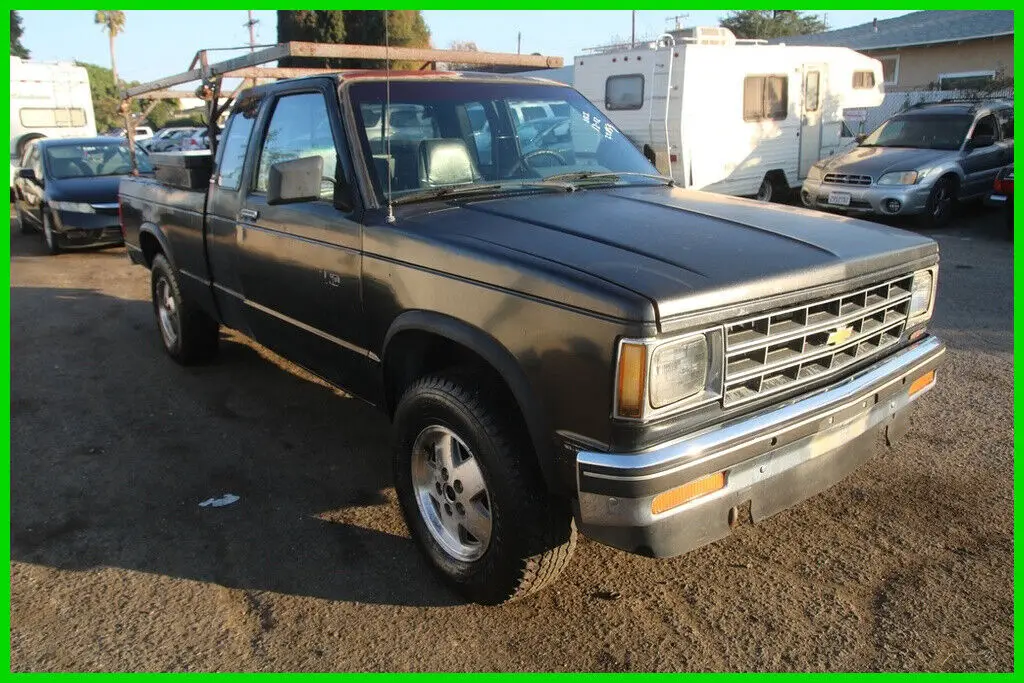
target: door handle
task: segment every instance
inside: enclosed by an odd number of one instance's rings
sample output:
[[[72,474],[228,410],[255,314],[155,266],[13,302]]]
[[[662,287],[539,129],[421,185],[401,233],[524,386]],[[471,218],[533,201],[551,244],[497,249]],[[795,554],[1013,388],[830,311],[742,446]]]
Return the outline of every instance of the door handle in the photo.
[[[242,208],[239,212],[239,217],[242,219],[254,221],[259,217],[259,212],[255,210]]]

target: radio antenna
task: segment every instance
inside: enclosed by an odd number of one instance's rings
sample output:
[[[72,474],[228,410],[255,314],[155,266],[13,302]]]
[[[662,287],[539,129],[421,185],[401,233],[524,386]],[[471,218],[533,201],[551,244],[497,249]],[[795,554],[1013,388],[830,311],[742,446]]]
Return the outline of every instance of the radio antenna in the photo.
[[[387,193],[386,197],[387,209],[386,221],[390,224],[394,224],[395,219],[392,203],[392,160],[390,142],[389,118],[390,104],[390,72],[391,68],[390,61],[389,30],[388,24],[389,14],[388,10],[384,10],[385,63],[385,78],[386,100],[383,114],[385,151],[385,163],[387,179]]]

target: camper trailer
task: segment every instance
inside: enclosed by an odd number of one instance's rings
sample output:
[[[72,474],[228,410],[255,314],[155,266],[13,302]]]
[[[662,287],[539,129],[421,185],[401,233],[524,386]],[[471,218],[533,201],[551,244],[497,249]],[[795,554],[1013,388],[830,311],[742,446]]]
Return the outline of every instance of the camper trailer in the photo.
[[[810,166],[851,143],[857,126],[846,126],[843,113],[881,105],[884,93],[881,62],[846,48],[806,46],[768,45],[763,41],[741,40],[720,26],[676,30],[653,43],[606,46],[574,59],[574,87],[606,113],[610,120],[651,158],[661,173],[672,176],[681,186],[766,200],[779,199],[790,188],[799,188]]]
[[[10,99],[10,128],[11,188],[16,168],[20,162],[25,145],[32,140],[44,137],[95,137],[97,132],[88,75],[85,68],[68,62],[32,62],[11,56],[10,61],[11,94]]]

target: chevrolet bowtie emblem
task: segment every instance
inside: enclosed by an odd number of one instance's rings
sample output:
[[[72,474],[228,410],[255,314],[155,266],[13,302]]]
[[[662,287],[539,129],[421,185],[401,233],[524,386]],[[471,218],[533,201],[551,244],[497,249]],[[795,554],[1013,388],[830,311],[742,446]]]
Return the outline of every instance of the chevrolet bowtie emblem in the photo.
[[[837,328],[829,333],[826,343],[827,346],[836,346],[842,344],[852,336],[854,332],[853,326],[846,326],[848,327]]]

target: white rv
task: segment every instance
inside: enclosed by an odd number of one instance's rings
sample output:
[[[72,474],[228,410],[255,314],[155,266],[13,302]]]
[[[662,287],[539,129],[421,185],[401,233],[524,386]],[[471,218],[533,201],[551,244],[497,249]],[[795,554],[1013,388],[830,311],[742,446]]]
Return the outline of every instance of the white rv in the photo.
[[[685,187],[770,200],[779,198],[787,188],[798,188],[811,165],[852,142],[853,132],[844,122],[844,110],[880,106],[884,94],[881,62],[846,48],[774,45],[737,39],[727,28],[701,27],[666,34],[656,43],[605,47],[574,59],[574,86],[653,159],[660,172],[670,175]]]
[[[31,140],[43,137],[95,137],[97,131],[88,76],[85,68],[66,62],[49,63],[28,61],[12,56],[10,62],[11,98],[10,131],[11,185],[25,145]]]

